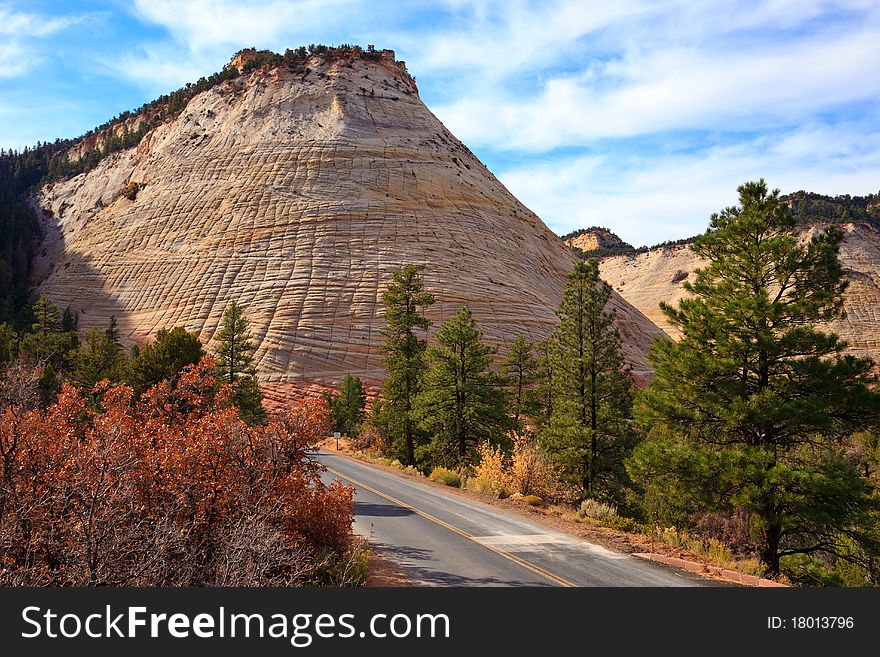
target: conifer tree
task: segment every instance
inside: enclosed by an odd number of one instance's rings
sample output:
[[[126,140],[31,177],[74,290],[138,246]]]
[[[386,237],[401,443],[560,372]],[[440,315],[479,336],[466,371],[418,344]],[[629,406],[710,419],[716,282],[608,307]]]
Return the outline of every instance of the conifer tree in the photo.
[[[346,373],[340,385],[339,392],[336,396],[328,395],[329,418],[333,430],[347,436],[353,436],[365,418],[366,396],[362,382],[359,378]]]
[[[249,321],[245,315],[242,308],[236,301],[232,301],[225,309],[222,320],[222,327],[218,334],[219,343],[216,350],[218,380],[222,383],[230,384],[233,388],[233,401],[243,420],[252,426],[266,422],[266,414],[262,404],[262,395],[259,387],[253,354],[254,350],[253,340],[249,328]]]
[[[427,354],[430,368],[424,379],[421,392],[416,399],[416,410],[422,427],[431,434],[430,457],[432,464],[460,467],[471,464],[475,460],[477,444],[484,441],[498,443],[509,426],[506,412],[502,378],[488,369],[496,349],[482,343],[482,335],[469,309],[465,307],[441,326],[436,337],[438,345],[429,347]]]
[[[502,364],[502,371],[505,376],[507,393],[510,410],[513,414],[513,429],[518,432],[522,430],[524,417],[530,417],[534,415],[536,410],[535,400],[531,390],[539,375],[539,365],[532,352],[534,346],[520,334],[515,340]]]
[[[763,566],[776,576],[786,556],[829,554],[846,559],[845,543],[856,544],[869,551],[877,549],[876,498],[871,498],[869,486],[841,456],[840,439],[877,416],[877,396],[870,391],[872,361],[844,354],[845,344],[834,334],[814,327],[842,315],[846,282],[837,256],[842,234],[834,227],[802,241],[788,208],[763,180],[739,186],[739,204],[712,216],[710,228],[691,247],[707,263],[685,287],[691,295],[676,308],[663,304],[665,316],[682,332],[681,342],[659,341],[649,356],[657,374],[635,409],[638,418],[652,433],[633,455],[629,470],[644,486],[657,514],[681,521],[698,511],[740,511],[748,514]]]
[[[152,386],[165,380],[176,383],[179,373],[188,365],[198,363],[206,354],[197,336],[180,327],[169,329],[159,329],[153,342],[142,349],[132,348],[131,357],[126,373],[126,381],[133,389],[136,395],[141,395]]]
[[[632,380],[624,362],[619,334],[613,326],[613,314],[604,310],[611,295],[611,287],[599,278],[598,261],[578,261],[569,277],[563,299],[557,313],[559,320],[548,345],[548,360],[552,369],[553,405],[549,423],[542,433],[542,441],[568,481],[580,490],[582,496],[621,503],[622,487],[628,482],[623,461],[633,446],[634,436],[629,423],[632,401]]]
[[[73,378],[79,385],[87,390],[91,390],[100,380],[107,379],[114,383],[122,381],[125,375],[126,359],[125,353],[119,345],[110,340],[106,332],[94,327],[86,333],[83,343],[77,351],[74,360],[74,369]]]
[[[51,365],[50,372],[51,376],[47,375],[47,380],[51,379],[54,385],[57,375],[69,369],[71,357],[79,342],[75,333],[63,330],[62,316],[58,309],[47,297],[41,296],[34,302],[31,312],[34,319],[30,329],[21,339],[21,351],[42,363]]]
[[[386,325],[382,332],[383,342],[379,352],[383,353],[386,376],[381,389],[383,399],[382,412],[386,415],[380,422],[389,428],[389,438],[401,461],[408,465],[414,465],[416,440],[418,432],[413,414],[413,403],[420,389],[422,378],[426,369],[425,356],[427,341],[416,334],[418,330],[427,331],[432,322],[423,314],[425,309],[434,303],[434,295],[424,289],[418,267],[407,264],[393,274],[391,282],[382,297],[385,308]]]
[[[120,346],[119,334],[118,321],[115,316],[110,316],[108,327],[105,331],[105,336],[113,343]]]

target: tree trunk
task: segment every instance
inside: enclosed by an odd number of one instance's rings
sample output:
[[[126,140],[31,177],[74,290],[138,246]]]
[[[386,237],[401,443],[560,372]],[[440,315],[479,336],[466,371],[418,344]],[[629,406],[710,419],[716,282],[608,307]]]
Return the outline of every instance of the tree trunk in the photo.
[[[781,523],[777,521],[768,522],[768,527],[763,531],[764,541],[760,555],[761,563],[766,567],[768,575],[775,576],[779,574],[780,569],[779,550],[782,533]]]

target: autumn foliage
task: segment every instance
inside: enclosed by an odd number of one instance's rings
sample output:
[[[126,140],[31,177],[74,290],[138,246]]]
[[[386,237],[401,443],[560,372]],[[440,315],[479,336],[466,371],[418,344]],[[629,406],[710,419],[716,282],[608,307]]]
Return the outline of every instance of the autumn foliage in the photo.
[[[317,464],[306,454],[326,434],[326,412],[320,400],[309,400],[280,414],[265,426],[247,427],[230,403],[230,388],[217,386],[212,373],[213,362],[208,358],[184,369],[174,386],[166,381],[151,388],[135,404],[131,388],[99,383],[89,396],[65,384],[56,403],[45,410],[28,406],[25,395],[8,395],[0,414],[0,585],[246,586],[321,583],[323,565],[348,550],[352,518],[352,490],[337,483],[326,487],[320,480]]]

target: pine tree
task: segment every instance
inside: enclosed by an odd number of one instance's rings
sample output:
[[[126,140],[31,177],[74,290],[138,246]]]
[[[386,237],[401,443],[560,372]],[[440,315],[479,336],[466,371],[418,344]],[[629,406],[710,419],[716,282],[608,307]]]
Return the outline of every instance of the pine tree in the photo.
[[[73,378],[79,385],[87,390],[91,390],[100,380],[107,379],[114,383],[122,381],[125,375],[125,368],[127,364],[125,354],[121,347],[110,340],[104,331],[94,328],[86,333],[83,343],[77,351],[74,360],[74,369]]]
[[[133,389],[136,395],[140,395],[152,386],[165,380],[176,383],[179,373],[188,365],[198,363],[206,354],[197,336],[180,327],[169,329],[159,329],[153,342],[142,349],[133,348],[126,374],[126,381]]]
[[[515,431],[520,432],[523,428],[523,418],[534,416],[536,409],[535,398],[531,393],[531,388],[539,376],[539,365],[532,353],[533,345],[526,340],[524,336],[519,335],[515,340],[502,364],[502,371],[505,376],[508,400],[513,416],[513,426]]]
[[[692,250],[708,262],[684,288],[692,294],[675,308],[663,304],[664,314],[684,335],[679,343],[658,342],[649,355],[657,374],[636,408],[637,417],[652,433],[634,454],[630,470],[646,487],[646,492],[659,511],[680,521],[696,511],[740,511],[749,515],[763,565],[772,576],[780,572],[781,560],[790,555],[845,554],[840,545],[851,540],[868,550],[880,546],[869,486],[840,455],[839,440],[877,415],[877,396],[869,391],[871,361],[843,354],[845,345],[835,334],[815,329],[815,325],[841,316],[846,282],[837,256],[842,234],[832,227],[807,241],[800,240],[795,221],[775,190],[769,193],[764,180],[739,186],[739,204],[712,216],[710,229],[693,243]]]
[[[425,309],[434,303],[434,295],[424,290],[418,267],[407,264],[394,273],[391,282],[382,297],[385,308],[386,325],[382,332],[383,343],[379,350],[383,354],[386,377],[382,385],[383,409],[385,417],[381,422],[389,427],[389,438],[401,461],[408,465],[414,464],[417,429],[413,414],[413,403],[419,391],[422,378],[426,369],[425,356],[427,341],[416,336],[416,329],[427,331],[432,322],[423,314]]]
[[[613,314],[604,310],[611,295],[610,286],[599,278],[598,260],[578,261],[569,277],[563,299],[557,313],[559,320],[548,346],[548,357],[553,373],[552,388],[554,399],[549,424],[542,433],[542,441],[568,481],[579,489],[582,496],[621,503],[622,488],[627,482],[624,460],[633,446],[634,436],[629,425],[632,397],[632,380],[624,362],[619,334],[613,326]]]
[[[50,373],[46,376],[54,382],[62,372],[69,370],[71,357],[78,344],[78,340],[75,333],[63,330],[62,316],[58,309],[47,297],[41,296],[34,302],[31,311],[34,320],[29,331],[23,335],[21,342],[21,351],[38,361],[45,364],[51,364]]]
[[[0,370],[16,358],[18,349],[18,337],[13,327],[6,323],[0,323]]]
[[[262,395],[259,387],[253,354],[254,350],[253,340],[249,328],[249,321],[245,315],[242,308],[236,301],[232,301],[225,309],[222,320],[222,327],[218,334],[219,343],[216,350],[218,380],[233,387],[233,401],[242,419],[252,426],[266,422],[266,414],[262,404]]]
[[[441,326],[436,336],[437,345],[429,348],[427,354],[430,368],[424,379],[422,389],[416,400],[416,413],[423,428],[431,434],[430,457],[432,464],[459,467],[471,464],[475,460],[477,444],[484,441],[498,444],[509,424],[506,412],[502,378],[488,369],[496,349],[482,343],[482,335],[469,309],[465,307]]]
[[[361,380],[347,373],[340,384],[338,396],[328,396],[328,402],[330,419],[333,430],[347,436],[353,436],[365,418],[366,397]]]
[[[118,326],[118,322],[115,316],[111,316],[109,320],[108,328],[104,331],[106,336],[113,344],[120,345],[120,338]]]

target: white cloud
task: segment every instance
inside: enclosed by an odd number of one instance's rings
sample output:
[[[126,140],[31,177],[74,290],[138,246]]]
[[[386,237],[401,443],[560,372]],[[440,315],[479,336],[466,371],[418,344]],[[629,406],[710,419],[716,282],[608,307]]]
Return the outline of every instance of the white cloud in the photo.
[[[42,40],[86,19],[86,15],[62,17],[53,17],[16,10],[11,3],[1,3],[0,8],[0,79],[19,77],[32,70],[43,58],[36,42]]]
[[[633,245],[644,245],[695,235],[706,229],[711,214],[736,202],[736,187],[744,182],[764,177],[770,185],[788,193],[803,189],[830,195],[849,193],[855,195],[875,193],[880,189],[880,130],[875,126],[858,123],[843,126],[811,125],[784,133],[766,135],[732,145],[711,147],[697,152],[671,155],[645,154],[622,157],[612,152],[602,155],[571,157],[510,169],[498,176],[510,190],[559,234],[590,225],[607,226]]]
[[[82,20],[82,17],[69,17],[51,18],[43,15],[18,11],[9,3],[0,4],[0,35],[9,35],[17,37],[46,37]]]
[[[341,23],[351,20],[353,10],[363,3],[353,0],[300,0],[296,2],[285,0],[189,0],[183,3],[176,0],[134,0],[134,10],[139,18],[166,28],[178,42],[195,51],[211,50],[233,44],[247,43],[252,45],[273,44],[281,40],[284,34],[293,31],[304,34],[325,29],[328,24]]]
[[[484,85],[489,94],[470,93],[434,110],[462,140],[495,148],[545,151],[564,146],[583,145],[598,139],[632,136],[672,130],[711,129],[746,131],[790,124],[820,111],[856,101],[880,98],[880,79],[875,72],[880,56],[880,27],[863,31],[751,51],[739,49],[717,51],[688,47],[666,48],[661,52],[628,52],[620,59],[594,65],[581,72],[548,79],[537,95],[521,98],[503,85]]]
[[[15,42],[10,42],[6,43],[0,43],[0,79],[17,77],[27,71],[31,65],[31,61],[25,55],[23,48]]]

